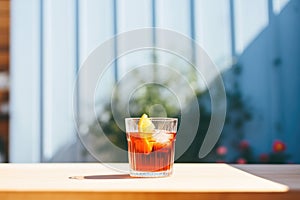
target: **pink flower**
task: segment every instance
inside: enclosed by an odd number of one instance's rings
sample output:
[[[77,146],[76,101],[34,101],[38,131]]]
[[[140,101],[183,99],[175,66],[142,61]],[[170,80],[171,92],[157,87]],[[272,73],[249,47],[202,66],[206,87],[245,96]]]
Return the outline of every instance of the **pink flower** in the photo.
[[[275,140],[273,144],[273,150],[276,154],[277,153],[285,151],[286,147],[285,143],[283,143],[283,142],[279,140]]]
[[[239,145],[240,149],[243,150],[250,148],[249,147],[249,142],[246,140],[242,140]]]
[[[219,146],[216,150],[217,154],[220,155],[225,155],[227,152],[227,148],[224,146]]]
[[[237,161],[238,164],[246,164],[247,163],[246,159],[242,158],[239,158]]]

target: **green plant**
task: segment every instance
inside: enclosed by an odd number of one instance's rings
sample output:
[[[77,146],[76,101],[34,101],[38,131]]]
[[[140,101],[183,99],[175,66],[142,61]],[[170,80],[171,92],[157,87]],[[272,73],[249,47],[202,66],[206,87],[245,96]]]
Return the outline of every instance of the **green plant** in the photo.
[[[145,113],[151,114],[157,116],[163,116],[176,117],[180,119],[181,115],[181,111],[176,100],[169,91],[160,85],[155,83],[155,79],[153,84],[145,84],[132,94],[129,103],[129,109],[130,115],[138,117]],[[198,130],[195,139],[187,150],[178,160],[178,162],[229,162],[226,155],[227,151],[220,156],[220,151],[216,150],[225,145],[222,144],[222,140],[228,133],[224,132],[223,135],[211,153],[203,159],[198,158],[199,150],[202,144],[211,119],[211,112],[210,108],[211,104],[210,100],[210,96],[207,90],[203,91],[196,87],[195,90],[201,114],[201,118],[198,124]],[[251,154],[251,152],[244,149],[242,152],[238,144],[244,139],[244,124],[252,118],[249,107],[245,102],[236,80],[231,88],[227,92],[227,113],[231,113],[226,116],[225,127],[231,126],[235,133],[235,137],[231,137],[233,145],[237,152],[241,153],[241,158]],[[97,120],[91,124],[89,130],[91,134],[98,135],[96,126],[100,125],[107,138],[114,144],[123,149],[127,149],[127,143],[125,133],[119,128],[112,115],[111,102],[105,104],[102,114]],[[118,104],[123,103],[118,93],[114,97],[114,110],[116,115],[124,116],[124,112]],[[232,69],[235,76],[242,74],[242,65],[235,65]],[[198,81],[193,71],[189,71],[186,76],[190,81],[195,83]],[[176,84],[176,79],[171,77],[164,80],[164,85]],[[143,80],[137,72],[133,78],[142,84]],[[156,67],[154,67],[154,77],[158,77],[158,72]],[[181,108],[189,111],[189,107],[187,103],[187,107]]]

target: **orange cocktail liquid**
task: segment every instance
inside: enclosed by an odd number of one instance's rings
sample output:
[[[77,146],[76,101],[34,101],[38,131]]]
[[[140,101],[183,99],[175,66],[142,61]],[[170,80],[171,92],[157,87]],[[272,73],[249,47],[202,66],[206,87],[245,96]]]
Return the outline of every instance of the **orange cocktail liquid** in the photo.
[[[157,139],[149,134],[149,137],[143,133],[135,132],[127,133],[128,142],[129,160],[130,166],[132,170],[136,171],[151,172],[155,172],[166,171],[171,170],[174,162],[174,149],[175,145],[176,133],[174,132],[166,132],[165,130],[163,140],[159,138]]]

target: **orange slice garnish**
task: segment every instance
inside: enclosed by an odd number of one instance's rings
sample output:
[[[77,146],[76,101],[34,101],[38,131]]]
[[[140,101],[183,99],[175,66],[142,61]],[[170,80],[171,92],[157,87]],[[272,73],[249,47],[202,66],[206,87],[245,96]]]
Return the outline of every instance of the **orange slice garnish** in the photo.
[[[134,141],[134,143],[136,152],[141,153],[148,154],[152,152],[153,147],[153,143],[148,140],[149,139],[143,138],[141,138]]]
[[[143,114],[140,119],[138,123],[138,129],[140,138],[135,144],[136,148],[138,151],[139,152],[149,154],[152,150],[153,146],[153,142],[150,142],[152,138],[151,136],[155,129],[155,127],[151,120],[150,120],[146,114]]]

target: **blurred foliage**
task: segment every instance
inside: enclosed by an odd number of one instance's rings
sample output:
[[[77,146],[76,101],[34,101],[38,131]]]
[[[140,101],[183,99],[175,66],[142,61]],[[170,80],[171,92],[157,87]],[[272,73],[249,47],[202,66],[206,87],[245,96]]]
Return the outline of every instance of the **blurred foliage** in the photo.
[[[139,92],[131,98],[129,103],[130,115],[138,117],[145,113],[155,113],[156,117],[163,116],[174,117],[179,118],[180,123],[181,111],[179,105],[171,101],[172,93],[167,94],[165,90],[157,84],[147,84],[142,87]],[[210,154],[206,158],[202,159],[198,158],[199,151],[207,131],[211,117],[211,113],[210,109],[211,105],[209,92],[207,90],[200,92],[200,88],[195,88],[198,103],[201,114],[201,119],[198,123],[198,130],[194,140],[190,146],[182,156],[176,162],[215,162],[219,160],[218,157],[214,150],[220,146],[220,140],[218,143]],[[226,117],[225,126],[232,126],[237,133],[237,138],[232,138],[237,142],[243,138],[243,127],[245,122],[251,119],[251,114],[245,104],[237,83],[233,90],[226,91],[228,104],[227,107],[227,113],[234,113],[234,115],[227,115]],[[127,146],[126,135],[118,126],[113,117],[111,106],[111,102],[105,105],[104,111],[99,117],[98,122],[93,123],[90,127],[89,132],[97,135],[95,126],[100,125],[109,140],[119,147],[126,150]],[[186,76],[190,79],[189,81],[197,82],[195,74],[191,72]],[[233,71],[237,75],[243,71],[240,66],[236,66]],[[116,104],[115,114],[122,116],[124,111],[123,110],[119,110]],[[165,82],[165,85],[176,83],[177,79],[170,79]],[[114,96],[114,97],[117,103],[118,101],[118,95]],[[156,107],[150,107],[153,105],[160,105]],[[138,74],[134,78],[139,79]],[[100,117],[105,115],[104,119]]]
[[[186,151],[176,162],[219,162],[238,163],[242,164],[247,163],[285,163],[288,157],[283,151],[263,154],[258,158],[255,158],[252,149],[249,144],[244,138],[244,127],[246,123],[252,119],[251,108],[247,104],[245,98],[242,93],[238,83],[238,78],[242,71],[242,66],[236,63],[230,70],[229,76],[233,77],[231,87],[226,87],[227,105],[227,113],[224,126],[225,129],[230,131],[223,131],[223,134],[214,148],[205,158],[201,159],[198,157],[199,151],[204,139],[210,123],[211,115],[211,105],[209,92],[207,90],[200,92],[199,88],[195,88],[198,103],[201,114],[201,119],[198,123],[198,130],[195,138],[190,146]],[[129,104],[129,111],[131,116],[139,117],[144,113],[149,113],[157,117],[178,117],[180,122],[181,113],[180,106],[172,101],[172,93],[168,92],[158,84],[147,84],[142,86],[136,94],[132,94]],[[92,124],[89,129],[90,133],[97,135],[96,126],[100,125],[107,138],[113,143],[122,149],[127,150],[127,146],[126,135],[118,126],[113,117],[111,106],[111,101],[105,105],[104,110],[99,117],[98,121]],[[221,138],[229,137],[230,143],[235,152],[234,158],[228,159],[228,148],[223,143]],[[124,116],[124,110],[118,109],[118,105],[113,105],[116,106],[114,115]],[[195,75],[193,73],[186,76],[192,81],[197,82]],[[176,83],[176,79],[170,79],[165,82],[165,85]],[[118,95],[115,95],[115,102],[119,102]],[[138,74],[134,78],[139,79]],[[188,107],[183,109],[188,109]]]
[[[155,84],[144,85],[140,94],[134,98],[130,99],[129,105],[130,111],[130,116],[140,117],[144,113],[155,113],[155,117],[175,117],[180,118],[180,112],[179,108],[175,106],[170,104],[168,98],[165,98],[162,94],[163,92],[159,86]],[[104,120],[99,117],[98,122],[92,124],[90,128],[90,132],[94,134],[98,134],[97,133],[95,126],[100,125],[103,131],[109,140],[116,145],[122,149],[127,150],[127,144],[126,137],[125,133],[121,130],[115,121],[111,112],[111,104],[107,104],[105,107],[106,116]],[[113,114],[117,115],[121,116],[125,114],[123,110],[114,109],[116,113]],[[149,107],[149,105],[160,105],[156,106]]]
[[[4,147],[5,149],[4,145],[4,142],[2,138],[0,136],[0,153],[4,153]]]
[[[4,155],[5,151],[5,147],[3,139],[0,137],[0,163],[4,161],[4,157],[6,157]]]

